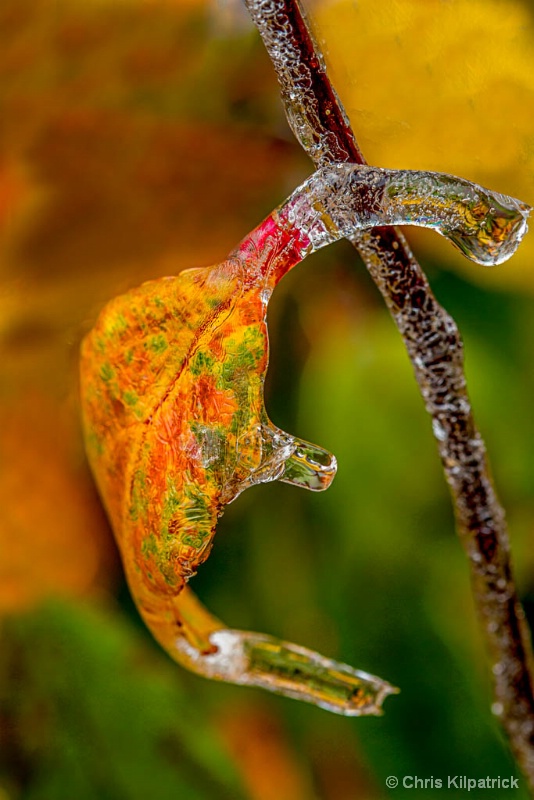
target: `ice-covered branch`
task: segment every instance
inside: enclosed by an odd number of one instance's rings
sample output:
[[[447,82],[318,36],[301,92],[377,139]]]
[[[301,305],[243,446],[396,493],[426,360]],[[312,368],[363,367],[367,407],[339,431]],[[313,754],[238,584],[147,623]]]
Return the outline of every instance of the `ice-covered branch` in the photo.
[[[379,227],[351,238],[381,292],[403,338],[427,409],[432,418],[433,428],[448,484],[451,490],[459,535],[469,560],[475,599],[483,635],[488,646],[495,689],[494,709],[505,729],[518,763],[534,789],[534,703],[531,668],[532,658],[530,638],[513,579],[509,543],[504,512],[497,498],[489,472],[485,445],[475,425],[467,392],[463,363],[463,346],[455,322],[436,300],[424,275],[401,234],[392,228]],[[365,163],[340,102],[328,78],[320,51],[313,39],[298,0],[245,0],[276,70],[289,122],[297,138],[317,166],[342,162]]]

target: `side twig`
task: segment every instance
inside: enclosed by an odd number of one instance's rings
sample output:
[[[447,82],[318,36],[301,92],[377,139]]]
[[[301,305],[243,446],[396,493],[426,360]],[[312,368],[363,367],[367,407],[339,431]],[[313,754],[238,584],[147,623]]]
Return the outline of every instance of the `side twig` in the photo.
[[[422,270],[410,251],[402,234],[392,228],[376,228],[352,240],[382,295],[404,340],[433,428],[444,470],[451,492],[459,535],[469,560],[475,602],[483,635],[487,643],[494,682],[495,701],[492,709],[503,725],[518,763],[530,786],[534,790],[534,707],[531,641],[513,578],[509,542],[504,512],[497,498],[489,472],[485,444],[475,424],[467,392],[463,361],[463,345],[455,322],[436,300]],[[334,162],[365,163],[343,108],[328,78],[321,53],[311,34],[298,0],[245,0],[276,70],[289,122],[297,138],[318,167]]]

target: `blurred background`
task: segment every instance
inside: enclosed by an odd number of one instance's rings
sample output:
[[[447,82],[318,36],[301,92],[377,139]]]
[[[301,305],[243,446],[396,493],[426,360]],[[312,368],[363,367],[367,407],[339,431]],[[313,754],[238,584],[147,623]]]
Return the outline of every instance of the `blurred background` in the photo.
[[[282,282],[269,309],[272,346],[266,401],[270,416],[280,427],[332,450],[339,459],[339,474],[328,493],[313,495],[279,483],[252,488],[225,512],[212,555],[192,584],[207,606],[232,627],[268,632],[382,676],[401,688],[379,719],[348,719],[255,690],[210,683],[184,672],[158,648],[140,622],[124,582],[118,555],[84,458],[77,393],[78,344],[107,299],[145,280],[218,261],[310,172],[310,164],[287,129],[272,68],[239,3],[187,0],[1,0],[0,22],[0,800],[168,800],[379,800],[410,792],[386,789],[385,777],[510,777],[516,770],[491,711],[490,681],[471,600],[468,573],[426,414],[399,336],[361,262],[344,242],[310,258]],[[453,172],[534,204],[534,4],[525,0],[394,0],[314,2],[309,9],[336,85],[370,164]],[[534,621],[534,368],[534,236],[531,232],[513,262],[489,271],[464,262],[438,236],[409,229],[408,236],[442,303],[453,314],[464,336],[470,392],[511,528],[517,579],[527,612]],[[492,789],[491,798],[527,798],[523,783],[518,791]],[[437,791],[419,789],[417,798],[434,798]]]

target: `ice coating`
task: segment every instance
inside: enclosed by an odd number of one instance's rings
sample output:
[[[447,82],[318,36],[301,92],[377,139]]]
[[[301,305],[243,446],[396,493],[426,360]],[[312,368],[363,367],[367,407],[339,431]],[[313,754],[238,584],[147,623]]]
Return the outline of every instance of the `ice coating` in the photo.
[[[185,585],[210,553],[218,519],[225,506],[251,485],[279,479],[314,491],[328,488],[336,472],[336,460],[328,451],[281,431],[269,420],[262,397],[268,361],[267,307],[272,291],[283,275],[312,251],[370,226],[395,222],[430,226],[452,239],[459,236],[474,243],[464,249],[471,258],[493,263],[503,247],[508,254],[516,248],[525,225],[526,209],[514,201],[449,176],[430,173],[382,170],[345,164],[319,169],[239,245],[224,263],[147,283],[108,303],[82,345],[81,388],[85,436],[89,459],[118,541],[131,591],[140,613],[157,640],[178,662],[207,677],[257,686],[314,703],[342,714],[378,714],[383,699],[394,690],[388,683],[304,649],[260,634],[229,631],[203,608]],[[470,213],[483,202],[488,209],[483,213]]]
[[[468,555],[475,603],[492,665],[496,709],[519,764],[534,788],[534,695],[532,689],[532,649],[529,632],[514,581],[505,514],[496,494],[491,476],[484,442],[475,423],[468,394],[463,362],[463,345],[455,321],[437,301],[425,276],[400,230],[381,227],[358,233],[350,238],[382,296],[402,337],[428,412],[431,417],[441,459],[450,490],[460,539]],[[366,164],[342,106],[324,68],[323,59],[299,0],[244,0],[276,69],[288,118],[297,138],[318,167],[339,161]]]
[[[316,166],[349,161],[354,152],[359,153],[348,119],[333,87],[327,82],[318,81],[318,76],[326,73],[326,67],[320,50],[316,48],[313,54],[313,70],[302,57],[301,40],[296,38],[293,26],[300,21],[302,28],[298,34],[309,35],[302,10],[290,20],[287,11],[287,3],[283,0],[245,0],[245,4],[256,25],[276,71],[289,124],[295,136]],[[345,137],[351,146],[345,147],[340,138],[332,133],[333,126],[344,131]]]
[[[500,264],[514,254],[526,232],[530,207],[513,198],[491,191],[469,181],[445,174],[419,171],[388,170],[367,166],[344,163],[321,168],[296,192],[291,220],[301,219],[315,248],[331,242],[339,235],[350,237],[367,228],[384,225],[415,225],[434,229],[449,240],[470,260],[488,266]],[[332,222],[336,229],[332,235]]]
[[[366,714],[380,714],[383,701],[388,695],[397,693],[396,689],[380,679],[344,664],[327,659],[312,651],[266,635],[234,630],[219,630],[211,634],[210,640],[216,647],[216,651],[204,658],[205,675],[211,679],[228,681],[242,685],[270,688],[277,693],[315,704],[327,710],[350,716],[358,716]],[[176,645],[193,664],[197,660],[198,654],[185,639],[178,639]]]

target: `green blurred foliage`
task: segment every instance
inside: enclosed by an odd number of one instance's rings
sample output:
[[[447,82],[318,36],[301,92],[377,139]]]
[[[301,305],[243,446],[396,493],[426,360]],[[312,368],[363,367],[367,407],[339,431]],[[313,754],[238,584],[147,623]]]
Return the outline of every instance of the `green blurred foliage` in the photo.
[[[273,633],[382,676],[401,688],[401,695],[388,699],[381,719],[344,719],[315,708],[251,690],[204,681],[182,671],[158,649],[140,622],[120,574],[83,458],[75,397],[78,341],[105,299],[142,280],[219,259],[303,177],[308,166],[285,128],[273,76],[260,47],[246,34],[224,39],[200,3],[90,4],[10,0],[2,7],[6,45],[0,58],[6,114],[0,175],[0,243],[2,248],[0,428],[0,576],[7,587],[15,551],[22,541],[11,600],[0,591],[0,800],[135,800],[139,798],[287,800],[379,800],[409,793],[384,786],[387,775],[498,777],[517,773],[490,708],[491,687],[470,594],[468,573],[426,414],[398,334],[352,249],[341,244],[308,260],[282,282],[270,309],[272,352],[266,400],[273,422],[336,453],[339,474],[327,494],[314,495],[279,484],[253,487],[225,511],[213,553],[192,584],[201,597],[228,625]],[[509,518],[519,585],[528,611],[534,611],[533,480],[534,315],[530,296],[474,286],[427,252],[424,266],[441,301],[456,318],[465,340],[469,388]],[[78,537],[95,536],[87,579],[61,580],[75,558],[90,561]],[[6,445],[6,422],[19,412],[16,442]],[[438,791],[417,790],[417,799],[432,800]],[[494,800],[511,797],[510,790],[491,791]],[[16,491],[5,476],[19,475]],[[482,789],[471,798],[491,796]]]
[[[0,665],[0,706],[3,725],[1,768],[6,796],[21,796],[38,800],[80,800],[126,798],[132,799],[181,797],[202,800],[206,798],[239,798],[244,796],[234,768],[206,719],[199,716],[197,706],[175,679],[171,666],[146,651],[141,639],[119,615],[107,611],[48,603],[30,617],[10,620],[2,631]]]

